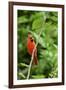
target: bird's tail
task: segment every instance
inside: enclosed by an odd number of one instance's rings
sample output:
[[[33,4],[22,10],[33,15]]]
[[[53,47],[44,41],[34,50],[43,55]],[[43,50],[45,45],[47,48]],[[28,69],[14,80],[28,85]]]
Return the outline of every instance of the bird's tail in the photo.
[[[34,65],[38,65],[38,59],[36,58],[34,58],[33,63]]]
[[[33,64],[36,65],[38,65],[38,61],[37,54],[34,54]]]

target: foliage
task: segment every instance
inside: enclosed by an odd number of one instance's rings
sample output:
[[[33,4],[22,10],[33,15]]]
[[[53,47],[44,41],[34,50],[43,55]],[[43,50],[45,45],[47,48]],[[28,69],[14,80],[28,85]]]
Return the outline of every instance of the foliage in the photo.
[[[38,39],[38,35],[42,29],[43,31],[40,38],[39,39],[39,43],[37,47],[38,52],[37,54],[39,62],[39,64],[37,65],[32,65],[30,76],[30,79],[34,79],[47,78],[56,78],[58,75],[58,50],[57,52],[58,48],[58,14],[57,12],[39,11],[34,11],[18,10],[17,14],[18,13],[17,23],[18,21],[17,25],[18,29],[17,33],[18,31],[18,54],[17,52],[18,58],[18,63],[17,68],[18,66],[18,71],[17,76],[18,74],[18,79],[26,79],[28,70],[28,67],[30,63],[31,57],[28,53],[27,51],[27,47],[26,45],[28,32],[32,32],[31,33],[35,40],[35,43]]]

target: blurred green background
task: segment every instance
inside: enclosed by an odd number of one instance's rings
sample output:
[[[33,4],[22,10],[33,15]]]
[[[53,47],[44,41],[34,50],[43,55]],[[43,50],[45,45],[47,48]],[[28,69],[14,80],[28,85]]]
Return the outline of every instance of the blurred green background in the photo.
[[[38,39],[38,36],[42,29],[42,31],[39,41],[37,48],[38,52],[37,54],[38,58],[38,60],[39,64],[37,65],[32,65],[31,71],[30,74],[30,79],[50,78],[54,78],[58,77],[58,51],[57,53],[58,47],[58,12],[42,11],[36,11],[22,10],[18,10],[17,13],[18,17],[17,15],[17,25],[18,31],[17,31],[18,36],[17,40],[18,38],[18,46],[17,44],[18,48],[17,46],[18,50],[17,54],[18,62],[17,60],[18,64],[17,66],[18,68],[17,72],[18,80],[26,79],[27,78],[28,68],[30,63],[31,57],[28,53],[27,50],[27,40],[28,32],[32,32],[31,33],[35,40],[35,43]]]

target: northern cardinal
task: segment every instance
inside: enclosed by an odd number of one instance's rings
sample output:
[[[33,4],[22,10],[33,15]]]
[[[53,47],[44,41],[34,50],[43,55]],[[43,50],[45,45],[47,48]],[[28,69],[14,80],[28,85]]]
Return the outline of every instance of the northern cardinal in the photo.
[[[28,33],[27,46],[27,50],[30,56],[31,55],[32,57],[33,49],[35,48],[35,44],[36,45],[34,40],[31,34],[29,33]],[[37,54],[37,47],[34,52],[33,63],[35,65],[39,64],[38,63]]]

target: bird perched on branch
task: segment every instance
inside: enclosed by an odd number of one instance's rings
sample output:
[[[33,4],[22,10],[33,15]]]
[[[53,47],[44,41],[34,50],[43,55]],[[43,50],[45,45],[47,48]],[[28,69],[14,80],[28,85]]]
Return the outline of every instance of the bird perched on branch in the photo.
[[[31,34],[32,33],[28,33],[27,46],[27,50],[30,56],[31,55],[32,56],[34,48],[35,50],[35,51],[34,51],[33,64],[37,65],[38,64],[37,53],[37,47],[36,50],[35,48],[35,44],[36,45],[34,40]]]

